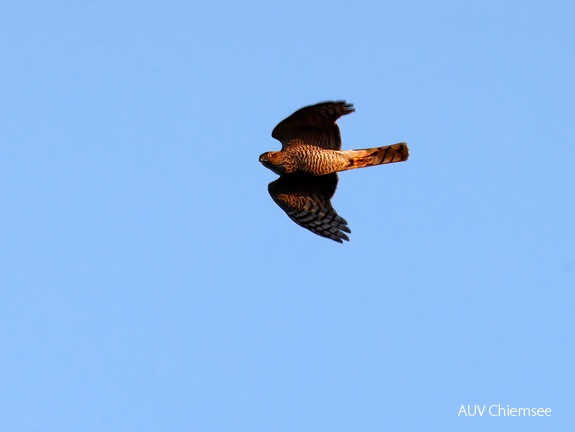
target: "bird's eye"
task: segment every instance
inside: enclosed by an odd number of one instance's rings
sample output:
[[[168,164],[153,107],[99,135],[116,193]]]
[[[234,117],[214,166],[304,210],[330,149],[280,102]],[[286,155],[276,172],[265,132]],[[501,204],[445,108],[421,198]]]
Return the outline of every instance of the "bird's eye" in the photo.
[[[267,157],[271,159],[271,157],[272,159],[274,154],[271,152],[267,154]]]

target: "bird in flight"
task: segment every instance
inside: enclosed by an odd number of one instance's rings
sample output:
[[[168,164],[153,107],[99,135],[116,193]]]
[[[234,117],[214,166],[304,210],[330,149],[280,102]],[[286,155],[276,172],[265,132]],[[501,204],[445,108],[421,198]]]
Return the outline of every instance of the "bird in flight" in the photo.
[[[354,112],[354,106],[343,101],[320,103],[300,109],[279,123],[272,132],[272,137],[280,141],[282,145],[281,151],[271,151],[262,154],[258,161],[281,177],[268,185],[268,190],[275,203],[297,224],[320,236],[342,243],[350,240],[346,233],[351,233],[346,220],[337,214],[330,201],[336,191],[338,180],[337,172],[353,169],[404,161],[408,159],[408,147],[404,142],[386,146],[355,150],[341,150],[342,143],[339,128],[335,122],[340,117]]]

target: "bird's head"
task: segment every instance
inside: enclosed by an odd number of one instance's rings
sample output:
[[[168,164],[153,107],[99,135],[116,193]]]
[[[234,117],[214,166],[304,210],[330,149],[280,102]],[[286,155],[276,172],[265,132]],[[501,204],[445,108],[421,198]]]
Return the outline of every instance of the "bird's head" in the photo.
[[[283,174],[286,170],[284,166],[284,156],[282,152],[278,152],[270,151],[272,152],[267,152],[260,155],[259,160],[263,165],[274,172],[279,175]]]

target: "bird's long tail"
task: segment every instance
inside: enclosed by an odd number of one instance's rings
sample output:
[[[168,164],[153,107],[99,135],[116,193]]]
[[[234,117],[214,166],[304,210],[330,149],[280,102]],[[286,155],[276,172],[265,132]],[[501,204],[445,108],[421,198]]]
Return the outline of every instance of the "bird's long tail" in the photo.
[[[349,156],[348,165],[343,168],[342,171],[358,168],[373,166],[390,163],[406,161],[408,159],[409,153],[407,144],[404,142],[387,146],[365,149],[351,150],[343,151]]]

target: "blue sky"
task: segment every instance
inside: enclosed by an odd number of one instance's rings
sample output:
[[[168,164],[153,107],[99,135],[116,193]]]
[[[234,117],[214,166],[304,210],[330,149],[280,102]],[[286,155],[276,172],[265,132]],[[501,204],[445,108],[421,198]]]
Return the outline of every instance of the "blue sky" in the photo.
[[[208,3],[175,1],[73,2],[5,1],[0,6],[0,180],[2,187],[0,341],[0,429],[7,431],[267,431],[562,431],[573,430],[575,241],[575,55],[575,7],[568,1],[535,2],[311,1],[271,2],[245,0]],[[276,176],[258,163],[259,153],[280,148],[270,135],[274,125],[300,107],[338,98],[355,104],[357,112],[340,120],[344,148],[362,148],[407,141],[411,150],[409,162],[342,173],[333,204],[352,229],[351,241],[341,246],[294,225],[268,196],[267,185]],[[458,417],[461,405],[552,408],[551,418]]]

